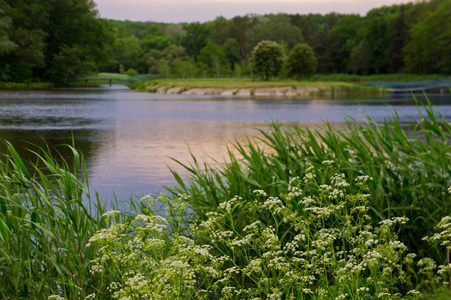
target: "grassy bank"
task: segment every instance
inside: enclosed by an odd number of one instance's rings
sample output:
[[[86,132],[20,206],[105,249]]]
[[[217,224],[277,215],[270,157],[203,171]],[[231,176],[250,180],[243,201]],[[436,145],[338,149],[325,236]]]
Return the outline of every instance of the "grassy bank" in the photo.
[[[42,89],[54,87],[53,83],[47,82],[22,83],[6,82],[0,82],[0,89]]]
[[[72,147],[73,163],[57,164],[45,149],[37,149],[36,159],[27,166],[11,145],[0,166],[0,294],[7,299],[213,299],[449,299],[451,274],[448,248],[451,244],[451,192],[450,188],[451,162],[450,150],[451,127],[434,108],[418,106],[423,116],[411,125],[402,124],[396,112],[381,125],[368,118],[365,125],[350,120],[346,128],[335,128],[326,123],[319,129],[273,124],[271,132],[262,132],[262,138],[249,138],[245,144],[235,144],[239,157],[230,152],[227,162],[218,167],[203,164],[193,156],[193,163],[185,166],[190,175],[185,181],[173,171],[177,185],[157,199],[149,196],[131,204],[131,212],[107,211],[91,193],[81,155]]]

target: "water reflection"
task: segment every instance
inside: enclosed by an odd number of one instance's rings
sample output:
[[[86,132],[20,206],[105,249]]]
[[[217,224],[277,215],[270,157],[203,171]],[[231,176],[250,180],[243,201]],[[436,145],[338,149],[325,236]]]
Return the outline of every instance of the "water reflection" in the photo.
[[[114,190],[119,199],[126,199],[131,195],[157,194],[163,191],[163,186],[175,183],[166,165],[177,167],[169,156],[186,163],[190,161],[188,146],[197,157],[221,160],[227,154],[227,146],[235,139],[243,139],[246,134],[257,134],[256,128],[267,129],[272,119],[281,122],[301,122],[312,124],[327,120],[331,122],[343,122],[345,114],[360,120],[365,117],[364,110],[378,122],[393,114],[392,105],[408,115],[418,116],[418,110],[410,95],[397,96],[393,98],[328,100],[252,98],[198,96],[160,95],[133,92],[120,85],[110,88],[67,89],[42,91],[0,91],[0,137],[10,141],[27,160],[31,157],[26,148],[30,148],[30,142],[44,147],[44,140],[50,145],[72,144],[72,137],[77,147],[85,156],[91,183],[99,192],[103,199],[111,199]],[[444,116],[451,119],[450,96],[432,96],[431,99]],[[58,148],[64,156],[70,154],[67,148]],[[0,145],[0,151],[5,151],[4,145]]]

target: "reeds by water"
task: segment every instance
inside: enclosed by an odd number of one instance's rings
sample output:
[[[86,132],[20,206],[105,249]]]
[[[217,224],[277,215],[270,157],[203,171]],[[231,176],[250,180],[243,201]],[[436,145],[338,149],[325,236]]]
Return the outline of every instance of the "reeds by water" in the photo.
[[[47,299],[48,295],[56,291],[70,299],[84,298],[94,281],[89,272],[88,263],[96,253],[96,249],[84,247],[91,236],[105,226],[104,207],[100,202],[99,198],[91,195],[82,155],[71,146],[74,164],[69,166],[65,159],[59,164],[52,158],[48,149],[37,149],[34,163],[24,162],[12,145],[6,142],[8,150],[1,161],[0,168],[0,299]]]

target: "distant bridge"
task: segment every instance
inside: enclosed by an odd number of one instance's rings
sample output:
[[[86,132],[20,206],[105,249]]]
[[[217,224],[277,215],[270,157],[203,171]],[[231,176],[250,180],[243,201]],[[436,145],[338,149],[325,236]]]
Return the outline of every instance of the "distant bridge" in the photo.
[[[66,80],[68,83],[77,82],[85,82],[85,86],[87,87],[89,83],[89,81],[109,83],[110,87],[114,82],[129,83],[138,82],[142,82],[147,79],[148,79],[147,76],[133,76],[117,74],[112,74],[103,73],[96,75],[84,76],[80,76],[73,78],[69,78]]]
[[[431,90],[437,90],[443,93],[445,89],[449,89],[451,86],[451,79],[443,79],[439,80],[433,80],[414,82],[395,83],[387,82],[370,82],[369,85],[382,86],[388,89],[390,92],[395,93],[418,92],[421,92]]]

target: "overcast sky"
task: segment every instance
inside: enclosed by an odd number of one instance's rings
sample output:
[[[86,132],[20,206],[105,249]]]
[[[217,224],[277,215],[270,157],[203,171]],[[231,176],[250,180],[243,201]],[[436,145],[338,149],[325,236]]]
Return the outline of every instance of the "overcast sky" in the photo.
[[[94,0],[101,17],[110,19],[140,21],[149,21],[170,23],[187,22],[193,22],[197,21],[202,22],[214,20],[217,16],[222,16],[228,19],[238,15],[242,16],[251,13],[257,14],[278,13],[302,14],[315,13],[325,14],[330,12],[347,13],[358,13],[364,16],[370,9],[386,5],[397,4],[411,2],[400,0],[338,0],[334,1],[330,0]]]

